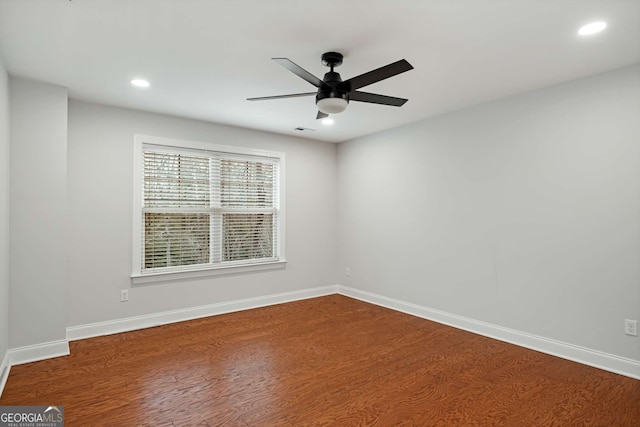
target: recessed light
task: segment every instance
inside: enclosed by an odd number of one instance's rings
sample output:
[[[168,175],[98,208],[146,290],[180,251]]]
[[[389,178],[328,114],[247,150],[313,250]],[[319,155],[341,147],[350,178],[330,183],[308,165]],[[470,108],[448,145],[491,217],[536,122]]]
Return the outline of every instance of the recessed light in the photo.
[[[597,21],[599,22],[594,22],[587,24],[583,26],[578,30],[578,34],[584,36],[590,35],[598,33],[602,31],[607,27],[607,23],[603,21]]]
[[[150,85],[150,84],[147,80],[141,79],[133,79],[129,82],[134,86],[144,88],[149,87]]]
[[[330,118],[327,117],[327,118],[322,119],[322,124],[326,126],[330,126],[334,124],[334,120]]]

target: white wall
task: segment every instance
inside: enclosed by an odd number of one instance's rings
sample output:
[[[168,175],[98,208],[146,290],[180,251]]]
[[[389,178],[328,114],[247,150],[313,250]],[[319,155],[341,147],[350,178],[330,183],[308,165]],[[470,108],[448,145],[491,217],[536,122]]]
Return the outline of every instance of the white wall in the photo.
[[[67,281],[67,212],[66,181],[67,115],[67,90],[62,87],[33,81],[11,78],[10,83],[11,128],[10,221],[10,306],[9,337],[10,347],[15,348],[65,339],[65,289]]]
[[[8,75],[0,56],[0,383],[2,379],[1,364],[9,347],[8,334],[9,310],[9,200],[10,196],[9,177],[10,170],[9,127],[9,84]]]
[[[76,326],[140,315],[328,285],[337,284],[336,265],[336,145],[190,120],[80,102],[71,100],[69,106],[68,179],[70,231],[67,326]],[[203,279],[145,285],[129,285],[132,269],[132,239],[133,145],[134,133],[285,152],[286,158],[286,243],[288,264],[285,269],[257,273],[222,276]],[[130,288],[130,300],[125,303],[120,302],[120,289]]]
[[[639,339],[624,335],[624,318],[640,319],[640,84],[640,68],[635,66],[456,112],[386,132],[340,144],[338,151],[339,227],[339,271],[344,285],[446,312],[640,361]],[[344,278],[343,271],[350,266],[352,275]]]

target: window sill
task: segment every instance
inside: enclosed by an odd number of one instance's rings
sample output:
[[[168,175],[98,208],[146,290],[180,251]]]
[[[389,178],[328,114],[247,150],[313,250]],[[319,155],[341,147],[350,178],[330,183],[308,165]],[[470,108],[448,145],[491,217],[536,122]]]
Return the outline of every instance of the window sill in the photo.
[[[172,271],[158,272],[143,274],[137,273],[131,275],[131,281],[132,285],[141,285],[169,281],[174,281],[224,275],[247,273],[262,271],[284,269],[286,266],[287,260],[281,260],[248,265],[234,265],[211,268],[206,268],[187,271]]]

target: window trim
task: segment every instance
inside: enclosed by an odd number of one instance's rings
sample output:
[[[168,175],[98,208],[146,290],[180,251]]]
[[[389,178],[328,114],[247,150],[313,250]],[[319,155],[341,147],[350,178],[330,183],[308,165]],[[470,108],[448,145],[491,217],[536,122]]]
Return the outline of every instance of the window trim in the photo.
[[[138,134],[134,134],[133,152],[134,165],[133,169],[133,217],[132,272],[130,276],[132,284],[145,284],[175,280],[181,280],[194,278],[261,271],[285,268],[287,262],[285,248],[286,239],[285,226],[286,222],[285,177],[285,153],[242,147],[223,145],[198,141],[192,141]],[[245,263],[246,262],[229,263],[221,266],[199,265],[159,271],[143,272],[142,267],[142,188],[141,182],[144,178],[143,157],[143,147],[146,143],[170,148],[213,151],[235,155],[261,156],[279,159],[279,203],[278,226],[279,235],[277,239],[279,258],[273,261]]]

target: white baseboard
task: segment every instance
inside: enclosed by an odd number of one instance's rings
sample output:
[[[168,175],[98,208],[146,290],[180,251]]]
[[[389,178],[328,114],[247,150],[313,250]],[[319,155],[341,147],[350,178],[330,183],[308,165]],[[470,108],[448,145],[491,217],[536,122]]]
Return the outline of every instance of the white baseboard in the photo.
[[[509,343],[605,370],[637,379],[640,379],[640,361],[626,358],[530,334],[430,308],[364,291],[340,285],[337,292],[343,295],[408,314],[423,318]]]
[[[334,294],[338,293],[338,285],[326,286],[243,299],[163,312],[77,326],[67,327],[66,332],[67,340],[71,341],[141,329],[200,318],[266,306]]]
[[[70,355],[68,340],[63,340],[55,341],[23,347],[9,349],[8,353],[11,366],[33,362],[52,358],[62,356]]]
[[[7,380],[10,372],[11,367],[9,359],[9,352],[8,349],[5,353],[1,363],[0,364],[0,397],[1,397]]]

